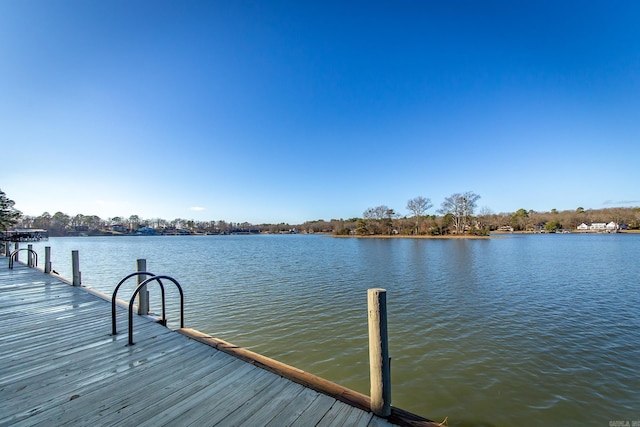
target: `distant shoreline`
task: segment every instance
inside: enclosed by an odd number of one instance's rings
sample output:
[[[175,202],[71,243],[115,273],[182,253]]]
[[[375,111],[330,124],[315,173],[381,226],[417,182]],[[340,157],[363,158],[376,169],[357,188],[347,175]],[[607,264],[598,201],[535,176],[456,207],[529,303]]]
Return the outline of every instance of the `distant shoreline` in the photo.
[[[605,231],[599,230],[575,230],[568,233],[545,233],[529,231],[515,231],[511,232],[507,231],[495,231],[491,234],[505,235],[514,234],[640,234],[640,230],[619,230],[615,233],[609,233]]]
[[[512,232],[493,232],[488,236],[462,235],[335,235],[331,234],[332,237],[339,238],[377,239],[427,239],[442,240],[469,239],[478,240],[501,238],[505,236],[517,234],[519,235],[526,234],[562,234],[564,233],[543,233],[527,231],[516,231]],[[617,233],[607,233],[600,231],[573,231],[564,234],[640,234],[640,230],[624,230]]]
[[[373,239],[441,239],[445,240],[452,239],[489,239],[494,238],[500,236],[486,236],[464,235],[332,235],[332,237],[341,238]]]

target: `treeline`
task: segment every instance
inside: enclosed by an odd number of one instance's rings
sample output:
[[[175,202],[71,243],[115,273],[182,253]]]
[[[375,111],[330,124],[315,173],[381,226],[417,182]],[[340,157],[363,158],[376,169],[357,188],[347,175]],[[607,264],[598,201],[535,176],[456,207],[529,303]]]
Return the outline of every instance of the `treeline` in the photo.
[[[586,209],[579,207],[574,210],[557,211],[553,209],[549,212],[537,212],[533,210],[520,209],[514,213],[489,214],[488,219],[494,229],[507,226],[513,228],[514,231],[536,231],[542,229],[549,231],[558,229],[575,230],[580,224],[605,223],[613,222],[623,228],[635,230],[640,229],[640,207],[621,207],[597,209]]]
[[[539,212],[522,208],[512,213],[495,213],[485,206],[476,212],[476,205],[481,196],[471,192],[461,193],[455,193],[445,199],[438,210],[433,215],[426,212],[433,206],[428,198],[419,197],[409,200],[406,207],[410,215],[399,216],[395,210],[383,205],[365,210],[362,218],[355,218],[345,223],[324,225],[336,234],[377,235],[385,234],[408,235],[438,235],[459,234],[486,235],[496,231],[531,232],[554,232],[562,230],[575,231],[580,224],[605,223],[614,222],[621,229],[640,230],[640,207],[623,207],[596,209],[586,209],[579,207],[574,210]]]
[[[514,213],[493,213],[487,210],[481,210],[477,215],[470,218],[469,224],[464,226],[464,231],[459,232],[455,227],[451,214],[439,215],[426,215],[419,218],[420,223],[417,234],[415,231],[416,217],[410,216],[377,219],[353,218],[347,220],[311,221],[299,226],[300,230],[311,232],[329,232],[339,235],[430,235],[434,236],[456,234],[486,235],[492,232],[500,231],[529,232],[554,232],[562,230],[568,230],[575,231],[580,224],[605,223],[613,222],[619,225],[622,229],[635,230],[640,230],[640,207],[628,208],[578,209],[574,210],[542,212],[521,209]]]
[[[71,216],[61,212],[57,212],[52,215],[46,212],[39,216],[22,215],[16,224],[14,228],[32,228],[48,230],[49,236],[108,235],[131,234],[220,234],[243,233],[282,233],[295,231],[295,227],[284,223],[278,224],[265,224],[255,225],[247,222],[237,223],[223,220],[213,221],[200,221],[179,218],[171,220],[167,220],[160,218],[144,219],[135,214],[128,217],[112,217],[104,219],[96,215],[87,215],[79,214]]]
[[[39,228],[48,230],[50,236],[102,235],[125,234],[220,234],[243,233],[332,233],[336,235],[357,235],[361,236],[390,235],[437,235],[462,234],[485,235],[495,231],[539,231],[574,230],[582,223],[612,222],[629,229],[640,229],[640,207],[620,208],[586,209],[579,207],[574,210],[539,212],[523,208],[511,213],[494,213],[486,207],[477,210],[477,202],[481,197],[473,192],[453,193],[441,203],[440,208],[430,213],[433,206],[430,199],[420,196],[407,201],[405,214],[385,205],[367,208],[360,217],[328,220],[320,219],[297,224],[257,224],[228,222],[224,220],[208,221],[199,221],[184,219],[165,220],[160,218],[144,219],[138,216],[102,218],[96,215],[78,215],[71,216],[58,211],[52,215],[46,212],[39,216],[21,215],[14,228]]]

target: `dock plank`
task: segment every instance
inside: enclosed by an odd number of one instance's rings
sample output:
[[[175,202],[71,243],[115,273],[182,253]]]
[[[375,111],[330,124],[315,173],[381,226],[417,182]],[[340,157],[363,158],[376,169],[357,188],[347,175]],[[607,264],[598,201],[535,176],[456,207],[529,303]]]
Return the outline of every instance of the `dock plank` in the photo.
[[[207,365],[195,371],[188,377],[184,378],[185,385],[181,383],[172,382],[161,388],[157,387],[144,400],[129,394],[119,401],[114,403],[114,409],[108,413],[100,413],[100,424],[113,425],[116,421],[137,426],[149,419],[153,415],[161,413],[167,409],[179,404],[194,405],[194,397],[206,390],[207,388],[228,376],[226,370],[237,370],[243,363],[231,357],[222,357],[218,354],[221,360],[215,365]]]
[[[191,395],[187,401],[176,402],[138,426],[166,425],[170,426],[206,425],[210,425],[211,415],[223,410],[232,411],[227,407],[233,404],[241,402],[242,389],[248,383],[253,383],[253,387],[266,387],[269,383],[264,381],[268,376],[268,372],[258,372],[245,364],[233,371],[233,375],[227,375],[205,389]]]
[[[202,358],[192,352],[183,358],[169,361],[163,364],[162,369],[170,369],[170,374],[163,376],[148,377],[149,370],[155,370],[156,366],[151,366],[146,370],[127,375],[127,378],[107,383],[101,382],[99,388],[92,385],[80,388],[75,390],[77,399],[66,401],[55,409],[55,416],[50,412],[44,423],[51,421],[56,425],[104,425],[102,419],[115,412],[114,423],[120,423],[126,414],[117,411],[136,401],[148,402],[157,397],[157,391],[184,381],[185,375],[192,372],[191,361],[196,365],[202,362]],[[193,360],[197,356],[201,360]],[[210,359],[210,355],[204,357]]]
[[[0,332],[0,426],[40,426],[117,425],[158,426],[246,425],[255,426],[313,425],[324,426],[350,425],[359,426],[384,426],[392,424],[360,407],[366,404],[366,399],[354,392],[290,367],[193,330],[182,330],[178,333],[159,324],[147,316],[134,316],[134,345],[129,347],[127,337],[128,311],[117,306],[117,335],[111,336],[111,303],[104,297],[81,287],[74,287],[56,277],[18,263],[10,270],[0,262],[0,317],[3,327]],[[436,426],[415,416],[410,423],[397,422],[401,425]],[[344,401],[359,402],[354,407]],[[323,388],[332,391],[323,395]]]
[[[316,425],[319,427],[324,427],[334,425],[354,425],[352,424],[347,424],[347,420],[351,417],[351,407],[341,402],[336,402],[320,421]]]
[[[32,391],[28,394],[19,392],[14,394],[15,398],[21,395],[22,399],[16,399],[12,408],[6,408],[15,414],[16,419],[29,418],[26,425],[59,418],[61,413],[68,413],[79,404],[85,407],[91,407],[99,404],[110,393],[128,393],[147,386],[146,382],[153,382],[153,374],[160,370],[172,367],[159,356],[141,361],[130,358],[117,365],[110,365],[107,369],[96,372],[89,370],[81,372],[76,370],[61,375],[60,380],[46,385],[46,396],[42,396],[42,385],[36,376],[35,383],[31,382],[29,387]],[[185,352],[179,351],[177,362],[186,363],[193,354],[197,354],[198,348],[191,352]],[[87,352],[87,357],[91,358],[92,354]]]
[[[277,381],[277,377],[266,371],[256,374],[251,372],[251,376],[245,376],[242,380],[235,383],[230,387],[226,389],[226,395],[213,405],[210,405],[198,407],[200,414],[199,418],[194,416],[195,420],[184,425],[191,426],[216,425],[239,408],[244,406],[247,402],[265,392],[283,386],[282,381]],[[177,419],[178,423],[171,424],[179,427],[181,419]],[[192,415],[198,415],[195,411]]]
[[[16,396],[22,398],[13,400],[14,404],[14,411],[25,410],[24,406],[29,405],[39,396],[43,387],[47,387],[47,394],[46,399],[40,399],[39,408],[51,402],[65,401],[69,396],[78,395],[83,395],[95,388],[105,389],[112,381],[122,387],[128,382],[133,382],[153,364],[155,369],[159,368],[167,362],[162,360],[160,352],[153,354],[154,358],[149,358],[142,352],[143,359],[132,358],[130,352],[124,352],[119,357],[108,351],[101,364],[93,364],[94,359],[75,364],[65,364],[61,366],[55,366],[45,375],[38,375],[16,381],[10,385]],[[191,352],[184,352],[185,361],[191,361],[187,358],[198,353],[198,349],[194,348]],[[134,371],[125,378],[120,379],[114,373],[126,375],[128,371]],[[0,412],[4,412],[4,402],[0,407]],[[10,388],[2,388],[3,392]],[[57,365],[54,361],[51,365]],[[84,353],[88,355],[93,353]]]
[[[215,414],[219,416],[210,420],[213,425],[257,425],[262,426],[272,419],[282,407],[286,401],[294,399],[304,388],[303,386],[286,380],[282,378],[276,378],[269,386],[255,393],[245,395],[244,403],[228,414]]]
[[[312,390],[303,387],[301,391],[297,394],[295,398],[285,402],[278,406],[277,411],[273,411],[269,418],[259,425],[270,426],[287,426],[292,424],[299,419],[302,414],[309,410],[312,404],[318,399],[319,395]]]
[[[292,421],[289,425],[296,427],[316,426],[320,421],[336,402],[335,399],[323,394],[319,394],[306,410],[301,413],[299,417]],[[276,424],[277,420],[275,419],[267,425],[274,427],[278,427],[283,424]]]

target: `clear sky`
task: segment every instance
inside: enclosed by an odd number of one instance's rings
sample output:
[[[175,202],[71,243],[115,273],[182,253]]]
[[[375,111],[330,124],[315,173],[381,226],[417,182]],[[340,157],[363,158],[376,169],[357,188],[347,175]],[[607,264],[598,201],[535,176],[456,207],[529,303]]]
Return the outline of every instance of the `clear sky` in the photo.
[[[149,218],[301,223],[307,220],[358,217],[368,208],[384,204],[406,215],[406,201],[419,195],[433,200],[433,214],[447,195],[471,190],[481,196],[478,205],[499,213],[523,208],[541,211],[640,205],[640,2],[634,1],[266,1],[0,0],[0,187],[24,214],[56,213]]]

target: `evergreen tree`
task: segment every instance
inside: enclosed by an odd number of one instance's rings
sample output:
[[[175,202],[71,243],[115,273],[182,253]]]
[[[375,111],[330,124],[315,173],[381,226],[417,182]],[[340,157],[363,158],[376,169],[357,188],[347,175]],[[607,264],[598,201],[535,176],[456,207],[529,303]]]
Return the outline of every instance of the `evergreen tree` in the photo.
[[[7,197],[5,193],[0,189],[0,230],[5,231],[12,226],[17,223],[22,213],[13,207],[15,202]]]

